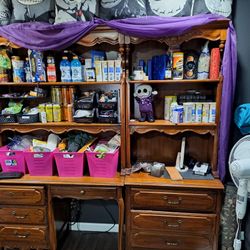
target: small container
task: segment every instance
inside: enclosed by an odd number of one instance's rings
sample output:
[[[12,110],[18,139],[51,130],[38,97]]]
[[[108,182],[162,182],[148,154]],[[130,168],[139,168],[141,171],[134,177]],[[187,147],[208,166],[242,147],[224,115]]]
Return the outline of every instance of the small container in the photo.
[[[207,123],[209,122],[209,118],[210,104],[208,103],[203,103],[202,114],[202,121],[203,123]]]
[[[75,99],[75,87],[71,87],[73,86],[67,88],[67,99],[69,104],[73,104]]]
[[[195,122],[200,123],[202,122],[202,103],[196,103],[195,106],[196,104],[195,118]]]
[[[24,61],[20,60],[20,57],[16,56],[14,56],[11,58],[13,70],[13,82],[17,83],[22,82],[26,81],[25,80],[24,63]]]
[[[59,104],[53,104],[53,118],[54,122],[60,122],[62,121],[61,116],[61,108]]]
[[[61,91],[62,99],[62,104],[66,106],[68,105],[66,104],[69,104],[68,100],[67,87],[62,87]]]
[[[67,113],[68,121],[71,122],[73,121],[73,104],[68,104],[67,107]]]
[[[183,69],[184,53],[182,52],[174,52],[173,55],[173,79],[180,80],[178,79],[183,79]]]
[[[53,122],[53,105],[51,104],[47,104],[46,106],[46,110],[47,122]]]
[[[177,98],[174,96],[165,96],[164,101],[164,119],[166,120],[170,120],[170,110],[171,102],[172,104],[174,98]]]
[[[215,102],[211,102],[210,104],[209,102],[209,123],[215,123],[216,121],[216,104]]]
[[[173,109],[173,115],[172,122],[175,123],[183,123],[183,106],[179,105],[177,106]]]
[[[195,103],[189,102],[187,103],[183,103],[184,113],[183,119],[184,123],[188,123],[195,122]]]

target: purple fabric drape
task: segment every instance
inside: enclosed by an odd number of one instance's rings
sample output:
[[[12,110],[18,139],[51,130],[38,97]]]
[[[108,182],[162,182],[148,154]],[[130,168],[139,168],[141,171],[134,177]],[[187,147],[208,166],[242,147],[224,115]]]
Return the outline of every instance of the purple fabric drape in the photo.
[[[0,27],[0,36],[5,37],[14,43],[22,47],[40,50],[61,50],[71,45],[99,25],[106,25],[119,31],[124,34],[133,36],[151,38],[180,35],[187,32],[194,27],[207,24],[217,20],[222,20],[226,18],[216,15],[208,14],[210,15],[199,15],[191,17],[153,17],[131,18],[127,19],[106,21],[99,19],[95,19],[89,22],[75,22],[53,25],[42,23],[31,23],[13,24]],[[236,33],[231,23],[228,29],[227,40],[225,46],[224,56],[222,64],[222,73],[224,77],[221,108],[221,116],[219,136],[219,146],[218,163],[219,175],[222,181],[225,177],[227,166],[228,148],[229,134],[234,94],[235,90],[237,57],[236,44]]]

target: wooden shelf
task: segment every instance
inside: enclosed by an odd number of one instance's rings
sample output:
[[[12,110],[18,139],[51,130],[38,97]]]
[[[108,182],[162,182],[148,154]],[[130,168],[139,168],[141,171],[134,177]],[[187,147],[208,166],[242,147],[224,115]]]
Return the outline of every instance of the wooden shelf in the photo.
[[[184,79],[180,80],[149,80],[145,81],[141,80],[129,80],[127,81],[131,84],[136,84],[140,83],[147,84],[177,84],[175,83],[182,84],[201,84],[218,84],[220,80],[221,79],[211,80],[210,79],[202,80],[197,79],[191,80]]]
[[[185,132],[190,131],[200,134],[205,134],[209,133],[213,135],[215,134],[215,132],[217,125],[214,123],[180,123],[176,124],[169,121],[163,120],[155,120],[155,122],[142,122],[131,120],[130,120],[129,124],[130,130],[130,134],[132,134],[135,132],[142,134],[145,133],[152,131],[156,131],[161,132],[172,135]]]
[[[16,131],[22,133],[26,133],[39,130],[44,130],[49,132],[58,133],[62,133],[74,130],[83,130],[86,132],[96,134],[101,132],[105,132],[112,131],[117,133],[120,132],[120,124],[97,123],[89,123],[91,124],[86,123],[64,122],[53,122],[49,123],[34,123],[26,124],[10,123],[0,124],[0,132],[7,131]]]
[[[0,82],[0,86],[34,86],[34,87],[38,85],[41,86],[70,86],[87,85],[106,85],[115,84],[119,84],[122,82],[120,81],[113,81],[97,82],[92,81],[88,82],[39,82],[35,83],[31,82],[23,82],[19,83],[9,82]]]
[[[111,178],[103,178],[86,176],[78,177],[70,177],[48,176],[31,176],[28,174],[24,175],[22,178],[18,179],[3,179],[2,178],[1,183],[22,184],[30,184],[37,185],[42,184],[42,185],[46,184],[55,185],[61,184],[66,185],[77,185],[104,186],[123,186],[124,184],[124,176],[120,176],[120,173],[117,173],[115,177]]]
[[[152,176],[147,173],[140,172],[138,173],[134,173],[125,177],[125,185],[135,186],[139,186],[143,187],[148,186],[152,186],[156,187],[157,186],[161,187],[184,188],[182,187],[190,188],[194,188],[215,189],[222,189],[224,188],[220,180],[219,179],[209,180],[185,180],[173,181],[173,180],[162,177],[156,177]]]

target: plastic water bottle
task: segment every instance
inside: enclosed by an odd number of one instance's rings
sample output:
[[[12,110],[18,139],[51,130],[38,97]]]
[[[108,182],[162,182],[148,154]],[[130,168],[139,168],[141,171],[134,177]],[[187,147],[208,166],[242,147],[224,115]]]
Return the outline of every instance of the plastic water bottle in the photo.
[[[77,56],[74,56],[72,62],[71,60],[71,65],[72,81],[75,82],[81,82],[83,81],[82,72],[82,66],[80,61]]]
[[[61,78],[61,82],[70,82],[72,81],[71,72],[71,65],[67,57],[65,56],[63,56],[61,61],[60,64]]]

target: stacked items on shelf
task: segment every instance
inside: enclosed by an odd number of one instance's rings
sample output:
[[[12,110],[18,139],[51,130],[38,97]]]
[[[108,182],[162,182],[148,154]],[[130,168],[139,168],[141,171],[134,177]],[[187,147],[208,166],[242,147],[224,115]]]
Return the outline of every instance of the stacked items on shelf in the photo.
[[[171,79],[175,80],[190,79],[198,79],[202,80],[207,79],[216,80],[219,78],[220,66],[220,52],[219,48],[212,48],[210,53],[208,46],[208,42],[206,42],[200,54],[197,52],[192,50],[184,52],[179,51],[175,52],[169,51],[166,54],[154,56],[150,59],[145,62],[144,60],[140,59],[137,66],[134,69],[132,77],[133,80],[166,80]]]
[[[63,139],[54,134],[50,134],[46,140],[42,140],[35,137],[27,135],[21,136],[14,136],[9,144],[0,148],[0,162],[3,172],[17,172],[28,173],[32,176],[51,176],[55,173],[54,168],[54,159],[56,164],[58,175],[64,177],[79,177],[83,176],[85,151],[86,153],[91,177],[111,177],[115,176],[117,170],[118,164],[120,141],[120,136],[116,135],[111,138],[102,139],[94,145],[91,145],[98,139],[84,132],[71,132]]]
[[[165,96],[164,113],[164,119],[170,121],[174,123],[215,123],[216,117],[216,102],[212,102],[212,100],[208,97],[199,93],[201,92],[193,91],[189,91],[189,93],[183,95],[175,96]],[[178,103],[177,101],[178,98]]]
[[[0,82],[8,82],[12,80],[16,83],[25,82],[56,82],[59,78],[57,75],[57,66],[60,70],[61,76],[61,82],[72,82],[95,81],[120,81],[122,72],[121,65],[121,56],[117,53],[106,53],[102,51],[91,50],[91,58],[84,59],[83,56],[78,56],[72,52],[64,51],[61,61],[57,64],[54,56],[48,55],[45,62],[44,53],[39,51],[29,49],[27,57],[23,60],[18,56],[15,55],[10,57],[6,48],[0,48]]]
[[[117,123],[118,115],[117,110],[118,96],[118,92],[116,91],[105,92],[103,91],[96,92],[92,91],[84,91],[77,101],[75,107],[76,110],[74,114],[74,121],[81,123],[91,123],[96,120],[100,123]]]

